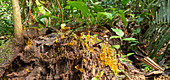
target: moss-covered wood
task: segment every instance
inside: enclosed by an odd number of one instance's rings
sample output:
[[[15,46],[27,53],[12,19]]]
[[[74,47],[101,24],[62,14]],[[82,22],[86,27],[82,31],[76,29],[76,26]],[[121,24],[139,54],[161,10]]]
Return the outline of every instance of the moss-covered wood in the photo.
[[[5,44],[0,47],[0,66],[3,66],[13,55],[13,51],[11,50],[12,48],[11,49],[12,45],[11,47],[12,43],[12,40],[10,38]]]

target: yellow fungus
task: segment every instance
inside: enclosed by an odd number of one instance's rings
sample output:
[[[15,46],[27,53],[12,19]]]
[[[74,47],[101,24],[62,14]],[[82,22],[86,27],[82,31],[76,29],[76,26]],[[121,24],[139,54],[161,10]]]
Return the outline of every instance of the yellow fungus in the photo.
[[[47,79],[48,77],[48,72],[47,74]]]
[[[57,36],[56,38],[56,44],[58,41]]]
[[[31,72],[27,69],[26,70],[27,72]]]
[[[58,48],[58,52],[60,52],[59,46]]]
[[[79,40],[78,47],[80,47],[80,42]]]
[[[82,60],[86,63],[87,62],[86,59],[84,59]]]
[[[38,53],[40,54],[40,58],[43,58],[41,54],[42,53]]]
[[[83,72],[83,69],[81,68],[77,65],[76,67],[75,65],[75,69],[80,70],[78,71]]]
[[[64,38],[64,34],[62,34],[61,38],[63,39]]]

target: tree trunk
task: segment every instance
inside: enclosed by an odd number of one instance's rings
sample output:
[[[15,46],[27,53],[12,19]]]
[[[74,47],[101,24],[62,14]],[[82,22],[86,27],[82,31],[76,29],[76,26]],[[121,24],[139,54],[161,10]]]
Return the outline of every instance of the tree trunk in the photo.
[[[14,29],[14,34],[16,41],[15,40],[16,44],[23,45],[24,43],[23,31],[21,19],[20,10],[19,5],[19,1],[17,0],[10,0],[12,1],[13,15]]]

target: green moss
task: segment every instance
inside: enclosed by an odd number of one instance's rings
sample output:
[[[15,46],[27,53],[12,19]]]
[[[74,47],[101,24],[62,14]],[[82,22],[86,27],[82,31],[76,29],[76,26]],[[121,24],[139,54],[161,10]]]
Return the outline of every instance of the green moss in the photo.
[[[6,43],[1,46],[0,47],[0,65],[2,65],[6,63],[11,57],[13,53],[11,50],[12,50],[12,46],[11,48],[12,44],[12,40],[10,38]]]

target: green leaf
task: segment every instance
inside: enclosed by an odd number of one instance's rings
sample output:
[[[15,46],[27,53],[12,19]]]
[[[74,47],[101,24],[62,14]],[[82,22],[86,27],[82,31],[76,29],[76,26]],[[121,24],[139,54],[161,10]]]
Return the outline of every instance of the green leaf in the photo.
[[[67,5],[68,4],[79,9],[86,18],[90,17],[91,14],[89,10],[88,11],[88,7],[82,2],[76,1],[67,1]]]
[[[49,26],[49,20],[47,18],[44,18],[40,19],[40,23],[41,21],[45,26]],[[46,22],[47,22],[47,23],[46,24]]]
[[[45,2],[44,1],[40,1],[40,3],[45,4]]]
[[[123,58],[124,57],[128,57],[125,55],[120,56]]]
[[[115,8],[107,8],[113,11],[115,11],[117,9]]]
[[[94,19],[95,21],[94,17],[90,12],[88,8],[83,2],[77,1],[67,1],[67,5],[68,4],[79,9],[81,11],[85,18],[87,18],[91,17],[91,20],[94,25]]]
[[[120,45],[112,45],[111,48],[114,48],[119,49],[120,47]]]
[[[92,3],[95,5],[99,5],[103,2],[94,2],[96,3]]]
[[[48,9],[43,6],[38,0],[36,0],[36,3],[39,10],[41,14],[46,15],[50,15],[51,13]],[[46,10],[47,10],[47,11],[46,12]]]
[[[122,38],[119,36],[111,36],[110,39],[115,38]]]
[[[94,77],[90,80],[98,80],[97,77]]]
[[[127,20],[126,22],[125,13],[124,15],[123,10],[119,10],[118,14],[122,20],[123,24],[124,22],[125,30],[127,26]]]
[[[129,41],[129,43],[136,43],[136,44],[140,42],[138,41]]]
[[[70,4],[69,6],[65,6],[65,9],[71,9],[71,8]],[[75,8],[74,6],[73,10],[77,10],[76,6]]]
[[[129,15],[133,18],[135,18],[135,14],[127,14]]]
[[[95,37],[97,37],[97,34],[92,35]]]
[[[110,21],[112,20],[112,14],[111,13],[103,12],[98,12],[97,15],[97,23],[99,24],[100,23],[102,18],[107,19]]]
[[[133,55],[135,53],[128,53],[127,56]]]
[[[91,9],[95,11],[93,12],[103,12],[104,10],[104,9],[100,4],[103,2],[95,2],[94,5],[95,6]]]
[[[125,5],[130,1],[128,0],[122,0],[122,4]]]
[[[139,25],[140,23],[143,19],[144,18],[138,17],[136,20]]]
[[[98,74],[101,76],[103,76],[104,72],[104,70],[103,70]]]
[[[38,17],[37,20],[39,20],[43,18],[51,17],[53,19],[60,19],[58,17],[54,16],[47,15],[49,16],[45,15],[42,15]]]
[[[65,29],[66,24],[64,23],[62,24],[61,25],[61,29]]]
[[[137,28],[136,32],[137,30],[137,33],[140,33],[141,29],[139,28]]]
[[[85,36],[87,35],[83,35],[83,36],[80,37],[82,38],[87,37]]]
[[[123,31],[119,29],[115,29],[111,28],[113,32],[114,31],[118,36],[123,37],[124,36],[124,32]]]
[[[140,33],[141,29],[139,28],[138,27],[135,31],[134,29],[132,34],[136,35],[136,34]]]
[[[122,40],[129,41],[136,40],[138,39],[132,38],[125,38]]]

